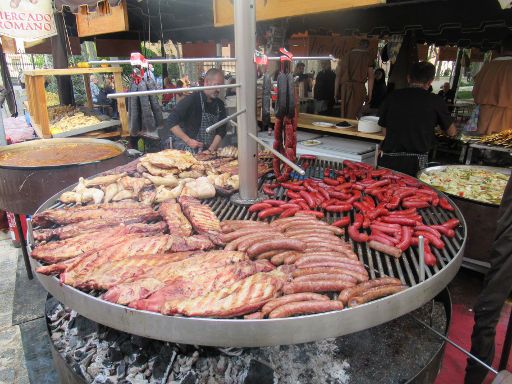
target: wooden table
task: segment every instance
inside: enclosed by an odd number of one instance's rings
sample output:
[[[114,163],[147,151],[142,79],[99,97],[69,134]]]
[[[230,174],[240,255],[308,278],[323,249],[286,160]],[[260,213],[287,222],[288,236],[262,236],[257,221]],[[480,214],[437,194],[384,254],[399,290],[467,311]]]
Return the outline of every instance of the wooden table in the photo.
[[[377,133],[367,133],[357,131],[358,120],[353,120],[337,117],[332,117],[310,114],[300,112],[298,120],[298,128],[306,129],[311,131],[334,134],[342,136],[346,136],[364,139],[369,139],[375,141],[380,141],[384,140],[384,136],[381,132]],[[326,122],[335,124],[342,121],[346,121],[354,126],[353,127],[341,129],[334,127],[320,127],[312,124],[315,122]],[[272,117],[271,120],[273,124],[276,117]]]

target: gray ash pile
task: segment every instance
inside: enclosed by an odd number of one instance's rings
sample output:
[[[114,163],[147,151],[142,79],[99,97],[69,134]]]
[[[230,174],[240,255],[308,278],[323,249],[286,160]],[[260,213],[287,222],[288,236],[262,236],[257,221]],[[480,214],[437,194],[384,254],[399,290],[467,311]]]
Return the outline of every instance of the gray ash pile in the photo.
[[[321,383],[342,384],[346,383],[403,382],[412,377],[428,363],[441,346],[441,341],[409,317],[403,317],[387,324],[348,336],[311,343],[294,345],[244,349],[204,347],[169,343],[141,337],[118,331],[93,322],[66,308],[54,299],[50,299],[47,304],[47,320],[53,345],[76,375],[88,383],[177,384],[228,384]],[[433,327],[445,333],[446,316],[443,306],[437,303],[433,306],[428,305],[414,312],[415,316],[427,322],[434,318]]]

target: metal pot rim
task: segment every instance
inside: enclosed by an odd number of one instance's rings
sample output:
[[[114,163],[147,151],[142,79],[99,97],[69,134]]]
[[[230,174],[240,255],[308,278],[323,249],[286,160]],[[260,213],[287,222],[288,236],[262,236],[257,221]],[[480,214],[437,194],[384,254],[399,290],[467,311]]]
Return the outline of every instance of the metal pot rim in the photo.
[[[435,187],[419,179],[424,173],[440,171],[450,168],[462,168],[478,170],[485,170],[510,176],[512,173],[512,169],[500,167],[483,166],[475,165],[463,165],[454,164],[450,165],[444,165],[429,167],[422,170],[418,172],[417,176],[418,180],[427,185],[431,188],[436,189]],[[443,191],[443,193],[453,198],[475,204],[492,207],[499,207],[499,204],[490,203],[468,198],[467,197],[463,197],[446,192]]]
[[[31,166],[20,166],[0,165],[0,169],[25,170],[38,170],[62,168],[78,166],[97,163],[114,158],[121,155],[126,151],[126,147],[122,144],[104,139],[82,138],[54,138],[50,139],[43,139],[27,141],[26,142],[9,145],[4,147],[0,147],[0,153],[15,150],[18,148],[31,147],[39,144],[52,143],[85,143],[109,145],[117,148],[121,151],[116,155],[100,160],[96,160],[81,162],[76,162],[67,164],[59,165]]]

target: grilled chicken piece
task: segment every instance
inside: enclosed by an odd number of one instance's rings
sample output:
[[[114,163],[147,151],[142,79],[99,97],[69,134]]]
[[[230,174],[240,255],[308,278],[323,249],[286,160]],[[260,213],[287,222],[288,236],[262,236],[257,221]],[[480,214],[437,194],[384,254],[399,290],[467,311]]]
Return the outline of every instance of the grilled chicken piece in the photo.
[[[185,151],[170,149],[171,150],[166,150],[155,153],[150,153],[144,156],[144,160],[159,168],[167,168],[165,169],[177,168],[182,171],[190,168],[198,162],[191,153]]]
[[[86,206],[76,206],[69,208],[47,210],[35,215],[32,220],[34,226],[39,226],[46,227],[54,224],[65,225],[93,219],[102,219],[111,216],[124,216],[145,215],[153,211],[151,208],[137,202],[124,201],[115,203],[101,204],[97,204]]]
[[[122,173],[116,174],[103,176],[99,176],[92,179],[85,179],[83,184],[87,187],[98,186],[105,186],[110,184],[115,183],[121,178],[125,176],[126,176],[126,171]]]
[[[192,255],[187,259],[178,262],[170,263],[164,267],[147,274],[132,282],[123,284],[119,284],[108,290],[105,294],[103,298],[108,301],[120,304],[127,304],[134,301],[146,298],[154,292],[164,287],[166,282],[169,282],[179,277],[186,278],[196,271],[205,270],[223,267],[248,259],[247,255],[241,252],[219,251],[212,251],[204,253],[199,252]]]
[[[104,228],[109,229],[113,226],[121,224],[125,224],[126,225],[158,220],[159,216],[156,211],[152,211],[145,215],[123,216],[113,216],[107,217],[101,220],[88,220],[52,229],[47,229],[35,230],[33,233],[35,241],[47,241],[53,239],[58,239],[62,240],[97,231]]]
[[[188,298],[192,298],[212,292],[234,284],[234,283],[259,272],[266,272],[271,271],[275,268],[271,263],[266,260],[251,261],[247,260],[234,264],[211,269],[202,269],[192,273],[186,277],[181,276],[166,283],[164,287],[155,292],[146,299],[137,300],[129,304],[130,307],[142,310],[146,310],[156,312],[160,312],[165,303]]]
[[[151,184],[151,183],[148,179],[144,178],[139,178],[126,176],[121,178],[117,181],[118,185],[122,186],[123,189],[133,191],[135,195],[139,195],[137,194],[146,186]]]
[[[179,182],[177,177],[173,175],[168,175],[164,177],[158,176],[154,176],[148,173],[143,173],[143,176],[152,182],[155,186],[159,186],[161,185],[172,188],[177,186]]]
[[[184,300],[177,302],[167,302],[162,311],[163,314],[180,314],[193,317],[215,317],[222,318],[239,316],[256,311],[260,308],[268,301],[277,296],[285,281],[284,274],[277,271],[269,273],[258,273],[246,278],[220,290],[190,299]]]
[[[214,185],[209,181],[207,177],[201,177],[196,180],[187,183],[183,189],[181,193],[182,196],[190,196],[199,199],[204,199],[211,198],[215,196],[216,192]]]
[[[190,236],[192,233],[192,227],[190,223],[184,215],[182,211],[181,206],[177,203],[173,201],[164,201],[160,206],[158,211],[163,218],[166,222],[168,226],[170,233],[183,236]]]
[[[166,227],[165,223],[162,222],[154,224],[131,224],[126,226],[120,225],[108,230],[103,230],[85,234],[63,240],[48,243],[37,246],[32,252],[32,257],[37,260],[43,261],[49,263],[54,263],[74,258],[89,253],[87,252],[97,251],[123,241],[125,235],[133,233],[141,234],[147,236],[162,233]]]

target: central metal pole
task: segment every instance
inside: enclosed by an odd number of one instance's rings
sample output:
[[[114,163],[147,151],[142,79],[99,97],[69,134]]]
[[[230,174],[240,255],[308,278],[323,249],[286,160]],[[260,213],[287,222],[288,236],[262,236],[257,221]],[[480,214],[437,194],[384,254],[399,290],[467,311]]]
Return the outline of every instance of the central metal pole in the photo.
[[[237,81],[241,86],[237,91],[237,109],[247,111],[237,118],[238,127],[237,132],[238,137],[239,161],[240,196],[241,200],[257,200],[257,143],[248,136],[249,132],[256,136],[257,132],[256,111],[256,67],[253,60],[256,43],[256,31],[255,0],[234,0],[234,22],[235,50],[237,63],[236,74]]]

